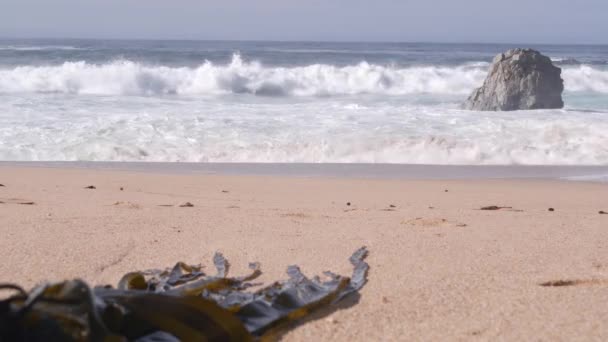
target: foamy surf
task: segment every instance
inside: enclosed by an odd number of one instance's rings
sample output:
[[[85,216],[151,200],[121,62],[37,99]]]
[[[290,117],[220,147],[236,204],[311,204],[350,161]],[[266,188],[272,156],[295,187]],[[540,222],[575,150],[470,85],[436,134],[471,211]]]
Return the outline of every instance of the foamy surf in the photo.
[[[608,68],[594,62],[608,59],[602,49],[579,53],[559,46],[548,52],[563,69],[566,109],[499,113],[462,111],[459,107],[473,89],[481,85],[493,56],[504,47],[422,45],[299,43],[99,42],[56,41],[51,44],[9,42],[0,45],[28,47],[24,50],[0,50],[0,160],[37,161],[103,161],[251,163],[368,163],[456,165],[608,165]]]
[[[342,67],[320,64],[289,68],[281,67],[267,67],[256,61],[245,62],[237,53],[227,65],[218,65],[208,61],[195,68],[182,67],[150,66],[131,61],[116,61],[99,65],[82,62],[67,62],[57,66],[26,66],[0,70],[0,93],[18,93],[22,92],[115,95],[155,95],[252,94],[266,96],[320,96],[366,94],[400,95],[418,93],[464,94],[483,80],[486,71],[477,66],[445,67],[422,67],[400,68],[370,64],[366,62]]]
[[[183,67],[153,66],[126,60],[115,61],[104,64],[92,64],[85,62],[68,62],[55,66],[23,66],[0,69],[0,93],[54,93],[100,95],[194,95],[249,94],[264,96],[332,96],[366,94],[376,94],[394,96],[413,94],[443,94],[466,95],[481,84],[487,72],[487,62],[474,62],[459,66],[420,66],[403,68],[372,64],[365,62],[341,67],[321,64],[293,67],[270,67],[256,61],[245,61],[236,53],[229,64],[220,65],[207,61],[195,68]],[[566,92],[586,91],[608,94],[608,71],[585,66],[563,68]]]
[[[26,97],[0,105],[1,112],[13,111],[1,117],[0,134],[0,160],[69,161],[232,162],[361,163],[385,163],[463,165],[608,165],[608,122],[602,119],[606,114],[577,111],[557,111],[486,113],[462,111],[453,106],[435,105],[415,105],[404,101],[386,102],[382,98],[338,99],[327,98],[296,102],[270,98],[262,102],[246,100],[235,103],[233,97],[220,101],[185,99],[158,100],[143,98],[136,102],[124,98],[110,97],[103,101],[87,97],[66,107],[70,95],[50,96],[37,104]]]

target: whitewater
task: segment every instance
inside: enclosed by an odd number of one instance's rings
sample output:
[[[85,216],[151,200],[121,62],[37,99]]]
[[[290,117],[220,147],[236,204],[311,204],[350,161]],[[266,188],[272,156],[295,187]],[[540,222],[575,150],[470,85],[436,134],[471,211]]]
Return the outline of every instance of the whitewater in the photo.
[[[560,110],[501,112],[474,112],[460,109],[460,105],[473,89],[481,85],[493,55],[510,47],[500,45],[316,43],[51,41],[0,41],[0,160],[29,161],[87,161],[377,163],[460,165],[608,165],[608,47],[537,46],[563,69],[565,108]]]

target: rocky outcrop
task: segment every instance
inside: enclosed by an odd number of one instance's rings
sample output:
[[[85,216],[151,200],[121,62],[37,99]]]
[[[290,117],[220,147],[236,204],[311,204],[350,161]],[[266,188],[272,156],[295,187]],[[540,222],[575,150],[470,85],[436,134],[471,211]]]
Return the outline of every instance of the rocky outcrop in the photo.
[[[561,69],[553,65],[550,59],[539,52],[531,49],[512,49],[495,57],[483,86],[475,90],[464,104],[465,109],[484,111],[500,111],[563,108],[562,94],[564,87],[561,77]]]

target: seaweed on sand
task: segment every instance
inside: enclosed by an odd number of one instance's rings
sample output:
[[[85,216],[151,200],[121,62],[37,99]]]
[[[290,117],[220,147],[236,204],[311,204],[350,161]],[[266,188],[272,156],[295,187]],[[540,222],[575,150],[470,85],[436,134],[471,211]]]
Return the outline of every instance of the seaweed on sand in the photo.
[[[290,266],[287,271],[289,278],[252,292],[246,290],[255,285],[250,282],[261,274],[259,263],[250,264],[251,273],[241,277],[228,277],[229,263],[219,252],[214,255],[214,263],[218,273],[213,275],[204,274],[200,265],[189,265],[179,262],[172,269],[128,273],[120,280],[116,289],[108,286],[92,288],[79,279],[50,285],[40,285],[28,293],[20,287],[12,284],[0,284],[0,289],[14,293],[9,297],[0,301],[0,341],[138,341],[142,342],[163,341],[239,341],[274,340],[287,324],[309,315],[317,309],[331,306],[347,296],[356,293],[366,283],[369,266],[364,260],[368,250],[364,247],[356,251],[349,259],[355,270],[350,278],[326,272],[327,280],[323,281],[318,277],[307,278],[297,266]]]

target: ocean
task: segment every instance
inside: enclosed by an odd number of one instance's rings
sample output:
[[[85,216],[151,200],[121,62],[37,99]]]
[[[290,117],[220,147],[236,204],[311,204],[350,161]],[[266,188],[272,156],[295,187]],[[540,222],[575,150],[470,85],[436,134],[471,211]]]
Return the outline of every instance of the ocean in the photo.
[[[582,46],[465,44],[165,41],[42,40],[0,40],[0,161],[118,161],[141,162],[294,163],[374,163],[452,165],[608,165],[608,46]],[[493,56],[512,47],[532,47],[549,56],[561,68],[565,86],[565,109],[509,112],[475,112],[460,109],[460,105],[474,89],[482,84]]]

